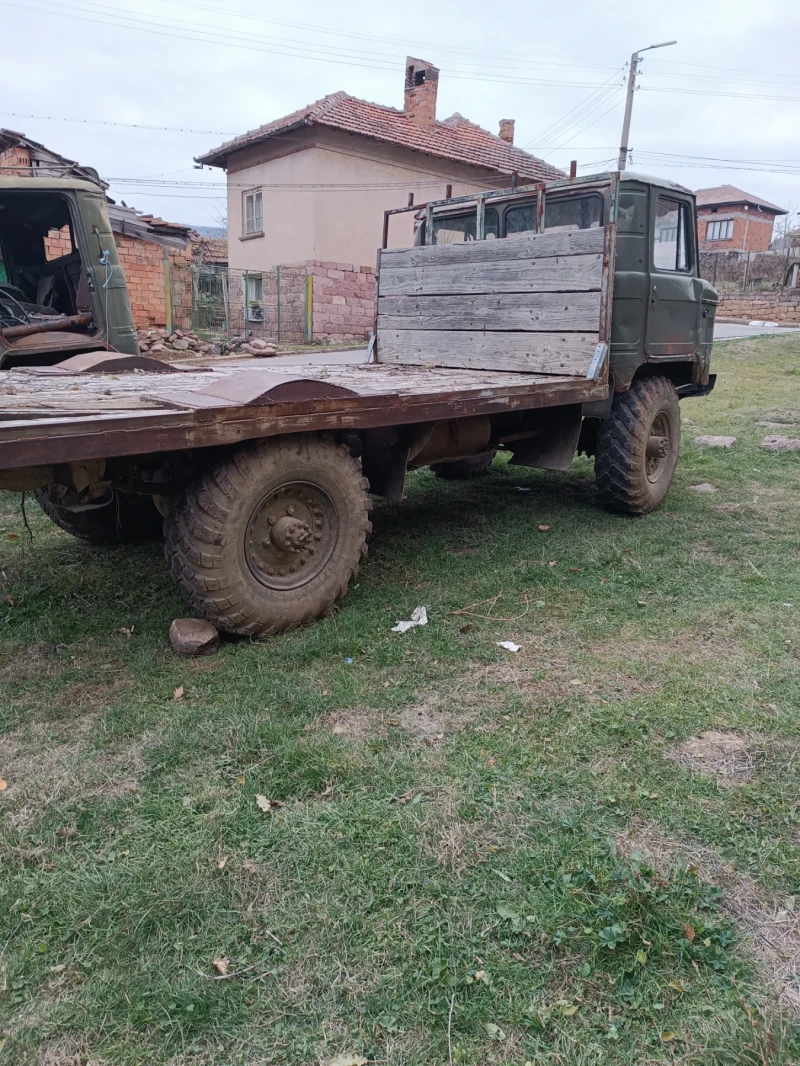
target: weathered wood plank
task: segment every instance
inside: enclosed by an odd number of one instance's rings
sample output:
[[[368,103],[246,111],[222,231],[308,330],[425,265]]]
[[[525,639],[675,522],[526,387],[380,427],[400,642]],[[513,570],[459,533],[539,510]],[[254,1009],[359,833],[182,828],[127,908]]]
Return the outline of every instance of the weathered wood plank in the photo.
[[[602,279],[602,252],[583,255],[538,258],[527,260],[518,260],[456,264],[452,263],[415,267],[385,266],[381,269],[379,295],[423,295],[477,293],[514,293],[588,291],[600,290]]]
[[[468,369],[550,374],[554,375],[585,376],[593,357],[597,343],[597,333],[529,333],[416,330],[385,330],[380,333],[378,356],[380,362],[387,363]]]
[[[383,250],[380,254],[381,271],[387,267],[415,267],[432,265],[495,262],[506,260],[602,253],[604,245],[604,230],[600,228],[562,233],[525,234],[503,239]]]
[[[381,330],[394,329],[473,331],[502,330],[593,332],[596,338],[599,330],[600,292],[573,293],[488,294],[424,296],[383,296],[378,300],[378,319],[379,341]]]

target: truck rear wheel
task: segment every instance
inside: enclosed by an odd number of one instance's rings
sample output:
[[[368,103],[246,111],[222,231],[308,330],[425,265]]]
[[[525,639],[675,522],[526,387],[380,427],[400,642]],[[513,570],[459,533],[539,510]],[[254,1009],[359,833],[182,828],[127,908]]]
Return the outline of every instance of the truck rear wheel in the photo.
[[[677,462],[680,445],[681,421],[678,395],[672,383],[664,376],[643,377],[633,383],[630,390],[615,397],[610,416],[601,423],[596,448],[595,468],[597,485],[604,504],[611,510],[634,515],[646,514],[659,505],[669,490]]]
[[[487,473],[497,451],[492,450],[478,455],[450,462],[431,464],[431,469],[436,476],[445,480],[464,480],[477,477]]]
[[[345,593],[367,551],[367,538],[371,531],[369,485],[347,447],[326,436],[295,436],[269,439],[244,448],[205,472],[183,492],[166,519],[166,556],[182,595],[201,615],[223,630],[238,635],[267,635],[305,625],[326,614]]]
[[[35,491],[35,498],[46,515],[59,527],[73,536],[99,546],[103,546],[136,543],[157,539],[163,536],[163,519],[151,497],[112,490],[112,501],[104,506],[83,511],[73,511],[62,506],[51,489],[45,488]]]

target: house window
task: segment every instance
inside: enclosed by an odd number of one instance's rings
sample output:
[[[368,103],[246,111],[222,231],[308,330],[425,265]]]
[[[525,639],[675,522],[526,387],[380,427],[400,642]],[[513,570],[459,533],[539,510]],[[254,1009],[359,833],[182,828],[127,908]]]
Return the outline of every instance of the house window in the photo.
[[[248,274],[243,277],[244,299],[247,318],[249,322],[264,322],[263,282],[263,276],[259,274]]]
[[[657,270],[684,271],[689,270],[687,212],[687,205],[682,202],[659,196],[656,206],[652,266]]]
[[[244,194],[244,234],[246,235],[259,233],[263,232],[262,191],[252,191]]]
[[[733,234],[733,219],[728,220],[718,220],[707,223],[706,238],[709,241],[727,240],[732,238]]]

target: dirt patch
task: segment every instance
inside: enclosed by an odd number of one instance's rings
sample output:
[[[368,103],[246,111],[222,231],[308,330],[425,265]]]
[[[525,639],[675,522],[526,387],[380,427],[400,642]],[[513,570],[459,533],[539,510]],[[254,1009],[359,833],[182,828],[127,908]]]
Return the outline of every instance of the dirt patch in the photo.
[[[750,878],[736,871],[734,865],[725,861],[715,850],[690,841],[674,840],[663,835],[656,824],[643,824],[615,838],[618,848],[626,856],[638,851],[661,873],[668,874],[678,866],[693,867],[701,879],[716,885],[724,891],[722,905],[743,929],[751,943],[764,978],[776,989],[793,1012],[800,1015],[800,993],[797,988],[800,975],[800,914],[786,909],[784,900],[765,891]]]
[[[357,742],[362,742],[371,738],[388,736],[392,730],[401,729],[407,731],[416,740],[428,743],[437,743],[449,736],[462,730],[474,721],[474,715],[467,712],[457,713],[438,710],[438,699],[431,697],[392,713],[357,709],[337,711],[325,717],[321,726],[335,735]]]
[[[718,553],[712,545],[702,540],[693,546],[692,553],[693,560],[707,562],[713,565],[723,566],[728,564],[729,560],[724,556]]]
[[[38,1049],[37,1056],[37,1066],[105,1066],[105,1061],[88,1055],[86,1042],[80,1037],[68,1037],[50,1041]]]
[[[716,505],[713,505],[713,509],[720,514],[731,513],[744,509],[741,503],[730,502]]]
[[[93,751],[86,749],[85,738],[95,723],[94,717],[87,715],[73,720],[59,732],[37,727],[30,734],[12,733],[0,739],[0,773],[7,782],[7,787],[0,797],[0,802],[8,812],[11,823],[21,829],[30,828],[35,821],[37,814],[54,803],[65,804],[78,798],[108,800],[118,798],[136,790],[144,770],[144,752],[150,738],[143,736],[128,744],[110,751]]]
[[[729,785],[750,779],[763,755],[763,747],[756,738],[747,739],[735,733],[710,730],[700,734],[667,751],[667,757],[687,768],[716,777],[721,784]]]
[[[33,677],[43,680],[55,678],[68,664],[58,656],[55,646],[40,641],[15,649],[7,649],[6,654],[12,656],[0,666],[0,681],[11,684],[24,682]]]

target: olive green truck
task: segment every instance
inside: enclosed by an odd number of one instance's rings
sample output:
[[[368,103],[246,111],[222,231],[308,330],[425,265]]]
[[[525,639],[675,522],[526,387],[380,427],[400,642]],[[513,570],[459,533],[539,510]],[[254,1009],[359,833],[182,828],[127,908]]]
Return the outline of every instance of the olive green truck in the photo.
[[[680,186],[629,171],[489,192],[415,207],[415,246],[387,248],[393,212],[387,212],[378,263],[376,329],[360,365],[270,365],[254,359],[202,366],[163,363],[139,353],[124,280],[99,186],[79,181],[0,178],[0,489],[31,492],[58,526],[95,544],[121,544],[164,535],[168,565],[184,597],[199,614],[233,635],[263,635],[305,624],[326,613],[344,595],[367,549],[372,494],[399,501],[408,472],[427,465],[441,478],[469,478],[484,473],[500,451],[520,465],[566,471],[578,451],[594,457],[599,499],[615,511],[642,516],[660,504],[671,483],[680,445],[680,399],[711,391],[710,362],[717,294],[699,275],[694,197]],[[72,250],[54,259],[46,255],[46,234],[68,226]]]

